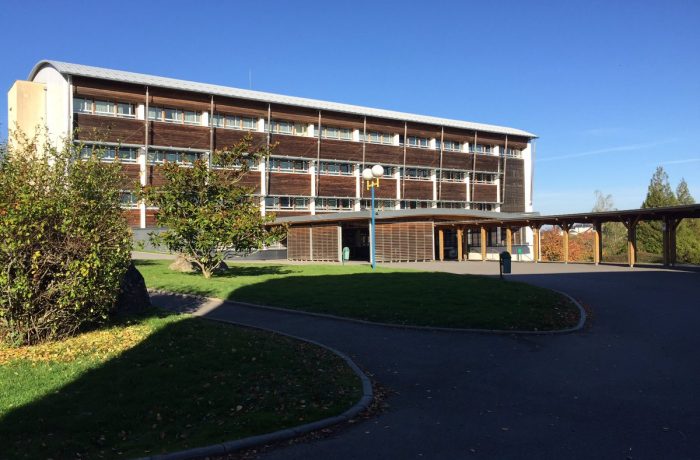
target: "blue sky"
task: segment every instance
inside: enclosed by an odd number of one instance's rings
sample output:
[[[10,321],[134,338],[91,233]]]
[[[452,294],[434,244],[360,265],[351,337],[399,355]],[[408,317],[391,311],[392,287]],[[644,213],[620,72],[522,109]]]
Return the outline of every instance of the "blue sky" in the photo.
[[[700,1],[624,1],[374,2],[176,1],[24,2],[1,0],[0,37],[4,45],[0,84],[7,91],[15,79],[24,79],[37,60],[53,59],[246,88],[253,89],[451,118],[517,127],[538,134],[535,169],[535,210],[546,213],[590,210],[596,188],[613,195],[617,208],[639,207],[655,167],[663,164],[674,186],[684,176],[697,201],[700,197]],[[0,106],[1,133],[7,133],[6,96]]]

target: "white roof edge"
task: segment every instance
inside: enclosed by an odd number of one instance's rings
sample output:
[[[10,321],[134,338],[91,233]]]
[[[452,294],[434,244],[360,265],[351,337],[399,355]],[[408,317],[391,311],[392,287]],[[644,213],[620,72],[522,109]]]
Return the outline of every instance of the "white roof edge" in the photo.
[[[35,65],[29,75],[28,80],[32,80],[42,67],[49,66],[55,68],[59,73],[94,78],[195,92],[250,100],[346,113],[350,114],[392,119],[403,121],[511,135],[523,136],[532,139],[537,138],[537,135],[521,130],[502,126],[456,120],[366,107],[277,94],[195,82],[137,73],[83,65],[50,60],[42,60]]]

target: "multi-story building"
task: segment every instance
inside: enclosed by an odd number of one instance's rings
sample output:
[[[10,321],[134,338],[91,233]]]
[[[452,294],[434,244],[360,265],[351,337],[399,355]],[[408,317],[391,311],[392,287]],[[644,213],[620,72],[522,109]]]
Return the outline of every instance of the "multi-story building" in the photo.
[[[533,134],[516,129],[281,95],[53,61],[41,61],[33,68],[27,81],[17,81],[9,93],[9,126],[32,134],[35,126],[45,126],[52,140],[68,139],[90,148],[96,144],[106,149],[105,161],[119,157],[126,174],[133,179],[133,187],[162,184],[159,168],[166,161],[185,165],[217,149],[226,148],[250,133],[257,144],[277,144],[271,157],[252,166],[241,182],[253,188],[262,213],[273,212],[280,217],[359,212],[369,207],[369,192],[361,185],[362,168],[380,163],[385,173],[377,192],[377,209],[385,211],[408,210],[399,214],[410,219],[412,209],[423,210],[412,215],[450,215],[462,218],[483,211],[515,213],[532,212],[532,178]],[[123,190],[126,212],[133,227],[153,227],[156,210],[138,202],[132,190]],[[528,237],[524,231],[519,241],[526,245]],[[494,235],[497,245],[501,232]]]

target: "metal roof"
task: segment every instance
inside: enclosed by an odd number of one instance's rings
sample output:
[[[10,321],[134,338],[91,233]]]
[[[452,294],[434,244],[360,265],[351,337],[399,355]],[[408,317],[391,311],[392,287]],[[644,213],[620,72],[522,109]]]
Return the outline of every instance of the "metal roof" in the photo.
[[[539,215],[536,213],[509,213],[490,211],[485,211],[462,209],[455,209],[427,208],[422,209],[382,210],[377,210],[375,219],[380,220],[400,219],[413,218],[445,218],[464,219],[468,218],[481,219],[495,219],[507,217],[522,219]],[[348,221],[369,220],[371,216],[370,210],[363,210],[363,211],[327,213],[312,215],[305,215],[285,217],[278,217],[274,223],[279,224],[285,223],[292,224],[333,222]]]
[[[27,78],[31,81],[44,66],[51,66],[62,74],[102,79],[114,81],[202,93],[250,100],[346,113],[350,114],[383,118],[472,130],[536,138],[534,134],[518,129],[494,125],[462,121],[352,105],[283,95],[176,79],[63,62],[50,60],[43,60],[36,64]]]

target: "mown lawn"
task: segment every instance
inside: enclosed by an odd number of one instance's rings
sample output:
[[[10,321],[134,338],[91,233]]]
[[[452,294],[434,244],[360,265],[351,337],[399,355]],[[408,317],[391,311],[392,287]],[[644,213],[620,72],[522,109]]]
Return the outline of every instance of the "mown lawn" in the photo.
[[[226,273],[207,279],[198,274],[185,274],[168,270],[169,260],[135,261],[149,288],[229,299],[393,324],[507,330],[553,330],[574,326],[579,321],[579,311],[566,297],[552,291],[522,283],[485,277],[378,267],[375,274],[366,265],[296,265],[243,263],[230,265]]]
[[[361,383],[345,362],[326,350],[272,334],[212,322],[183,315],[160,314],[84,334],[69,340],[45,345],[12,349],[0,348],[0,457],[4,459],[73,458],[130,458],[200,446],[278,430],[339,414],[354,404],[361,395]]]

